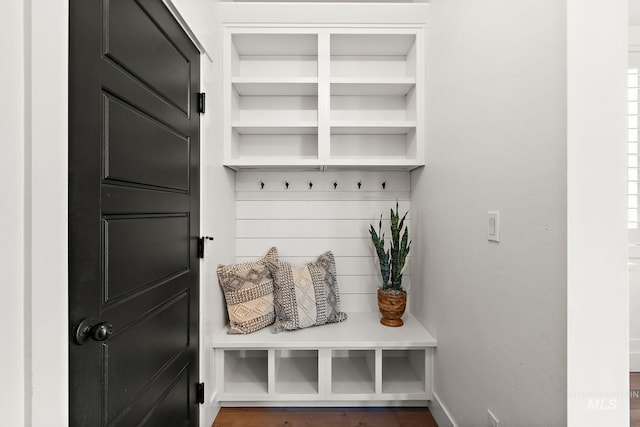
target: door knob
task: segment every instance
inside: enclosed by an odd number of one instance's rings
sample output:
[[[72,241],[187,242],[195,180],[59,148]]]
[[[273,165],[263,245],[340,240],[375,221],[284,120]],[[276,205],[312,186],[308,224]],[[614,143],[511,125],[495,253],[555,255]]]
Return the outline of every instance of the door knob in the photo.
[[[90,338],[96,341],[105,341],[113,334],[113,324],[106,322],[96,323],[95,319],[89,318],[80,322],[75,329],[75,340],[77,344],[82,345]]]
[[[91,334],[92,338],[96,341],[103,341],[107,339],[112,335],[113,331],[113,324],[106,322],[98,324],[91,328]]]

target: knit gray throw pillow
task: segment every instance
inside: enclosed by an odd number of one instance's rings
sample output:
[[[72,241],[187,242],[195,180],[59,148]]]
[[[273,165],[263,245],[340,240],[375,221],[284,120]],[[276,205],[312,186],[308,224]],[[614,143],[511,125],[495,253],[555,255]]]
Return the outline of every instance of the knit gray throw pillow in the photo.
[[[268,252],[265,257],[257,261],[240,264],[218,265],[217,272],[219,283],[224,292],[230,324],[229,334],[249,334],[274,323],[274,317],[273,293],[274,287],[273,278],[267,266],[267,262],[277,262],[278,258],[277,248],[273,247]]]
[[[336,276],[335,260],[333,254],[329,251],[318,257],[316,261],[303,265],[293,265],[287,262],[268,260],[267,265],[274,278],[274,305],[276,316],[274,326],[274,332],[299,329],[319,325],[344,321],[347,317],[346,313],[340,312],[340,306],[338,286]]]

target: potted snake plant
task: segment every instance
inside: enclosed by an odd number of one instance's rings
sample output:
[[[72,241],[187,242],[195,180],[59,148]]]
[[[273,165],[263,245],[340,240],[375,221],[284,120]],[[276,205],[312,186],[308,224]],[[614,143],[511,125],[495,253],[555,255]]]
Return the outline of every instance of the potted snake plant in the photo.
[[[378,306],[382,316],[380,321],[384,326],[398,327],[403,325],[402,317],[406,307],[406,292],[402,286],[403,271],[406,259],[409,253],[411,244],[408,228],[405,223],[408,210],[400,219],[398,209],[398,200],[395,208],[390,208],[390,227],[391,235],[390,248],[385,249],[385,235],[382,229],[382,214],[378,226],[378,232],[371,224],[369,231],[378,258],[382,281],[382,285],[378,290]]]

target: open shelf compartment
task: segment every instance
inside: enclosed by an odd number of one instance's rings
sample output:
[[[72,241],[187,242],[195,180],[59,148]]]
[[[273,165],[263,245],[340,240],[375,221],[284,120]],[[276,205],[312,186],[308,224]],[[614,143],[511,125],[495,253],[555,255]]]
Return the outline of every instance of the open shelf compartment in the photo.
[[[275,350],[274,355],[274,389],[276,394],[317,394],[319,389],[318,386],[318,350],[286,350]]]
[[[375,393],[375,350],[333,350],[331,360],[332,368],[331,391],[335,394],[371,394]]]
[[[415,393],[419,394],[427,392],[426,358],[425,349],[418,349],[394,350],[382,350],[382,393],[395,394],[402,393],[406,394]]]
[[[331,78],[357,77],[361,78],[416,77],[416,34],[380,34],[332,34],[330,42],[331,62]]]
[[[266,394],[268,390],[268,354],[267,350],[228,350],[224,352],[224,392],[232,394],[244,394],[249,395],[262,394]]]
[[[236,77],[317,77],[318,62],[317,61],[318,49],[317,34],[285,34],[263,33],[237,33],[231,35],[231,65],[232,75]]]
[[[233,147],[231,158],[232,162],[236,160],[252,161],[259,162],[256,164],[269,164],[270,162],[285,163],[286,161],[293,162],[317,162],[318,156],[318,134],[296,133],[287,133],[283,131],[279,133],[267,134],[255,134],[251,132],[252,128],[249,129],[246,134],[234,129],[232,133],[233,137]],[[247,129],[240,127],[239,131],[246,131]]]
[[[392,127],[384,129],[386,133],[377,133],[369,131],[367,127],[349,128],[332,129],[332,138],[330,148],[331,161],[350,160],[355,161],[362,160],[370,162],[377,159],[391,161],[416,161],[417,153],[416,130],[411,128],[399,127]]]

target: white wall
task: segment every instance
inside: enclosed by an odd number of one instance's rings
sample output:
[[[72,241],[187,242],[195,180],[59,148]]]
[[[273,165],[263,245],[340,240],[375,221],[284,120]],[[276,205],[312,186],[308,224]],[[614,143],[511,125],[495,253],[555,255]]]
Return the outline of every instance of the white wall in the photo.
[[[19,426],[24,425],[25,397],[24,378],[25,374],[24,345],[24,229],[24,71],[24,12],[21,0],[13,0],[5,3],[0,19],[3,35],[0,39],[0,50],[4,59],[0,66],[0,80],[2,84],[2,95],[0,99],[0,137],[2,152],[0,159],[0,198],[2,202],[2,221],[0,225],[0,271],[4,271],[4,278],[0,283],[0,324],[5,325],[4,334],[5,344],[0,352],[0,377],[5,385],[0,390],[0,412],[6,425]]]
[[[6,56],[1,71],[3,94],[1,102],[3,154],[2,158],[3,240],[0,257],[3,261],[2,270],[8,273],[2,285],[3,294],[0,320],[5,327],[6,343],[2,351],[2,377],[4,386],[0,401],[3,422],[9,425],[38,425],[63,426],[68,424],[67,315],[67,84],[68,6],[64,0],[11,0],[4,3],[2,51]]]
[[[568,296],[568,424],[578,426],[627,425],[629,418],[628,342],[629,336],[626,209],[626,78],[628,30],[627,0],[609,1],[605,4],[596,0],[568,0],[567,56],[568,96],[567,186],[568,194],[567,290]],[[594,345],[588,338],[596,338],[598,345]],[[594,404],[600,404],[599,410],[594,410]]]
[[[640,231],[629,232],[629,261],[631,264],[629,268],[629,307],[630,327],[629,332],[630,336],[629,345],[630,355],[629,359],[630,371],[635,372],[640,372]],[[640,68],[640,26],[634,25],[629,27],[629,67]],[[635,5],[640,12],[640,0],[630,0],[630,6]],[[630,22],[634,21],[633,16],[633,9],[630,9]]]
[[[212,53],[213,63],[203,58],[202,76],[207,97],[207,113],[204,117],[203,128],[201,174],[202,179],[201,234],[214,237],[214,241],[206,243],[205,259],[201,265],[201,319],[203,323],[201,329],[201,380],[205,381],[205,403],[204,413],[201,417],[201,427],[210,427],[220,407],[216,400],[216,384],[212,335],[226,323],[226,309],[216,275],[217,264],[227,264],[234,261],[235,245],[235,203],[234,194],[235,172],[222,167],[222,128],[221,124],[222,112],[221,94],[222,90],[222,73],[220,60],[221,44],[221,33],[216,33],[215,49]]]
[[[630,254],[629,261],[631,264],[629,267],[629,320],[629,370],[632,372],[640,372],[640,249],[639,245],[629,246]]]
[[[68,379],[67,232],[67,195],[68,183],[67,172],[68,130],[68,1],[33,0],[25,2],[27,11],[27,43],[26,74],[25,195],[26,199],[25,220],[26,275],[25,279],[26,357],[31,356],[30,372],[27,368],[25,388],[32,389],[30,412],[27,406],[27,425],[66,425],[68,418]]]
[[[212,424],[219,408],[216,398],[216,384],[212,335],[226,323],[226,309],[216,275],[217,264],[227,264],[234,261],[235,245],[235,200],[234,196],[235,172],[222,167],[222,128],[221,123],[222,115],[222,65],[221,61],[222,43],[222,36],[217,13],[207,25],[214,28],[213,50],[208,55],[213,58],[213,62],[203,59],[203,75],[204,89],[207,94],[207,113],[204,117],[203,126],[202,188],[202,206],[201,233],[216,238],[213,242],[206,243],[206,255],[202,265],[201,282],[201,300],[203,325],[201,340],[202,350],[201,361],[204,365],[200,376],[206,383],[205,413],[201,420],[201,426],[207,427]]]
[[[27,182],[25,186],[27,205],[26,243],[27,273],[25,294],[31,299],[26,304],[26,314],[30,319],[27,353],[31,351],[32,418],[28,422],[35,426],[68,423],[68,297],[67,293],[68,275],[67,239],[68,201],[68,160],[68,1],[33,0],[24,2],[31,5],[31,46],[27,66],[31,81],[26,90],[27,117],[26,160]]]
[[[167,4],[205,55],[201,56],[201,88],[207,95],[206,115],[202,116],[201,127],[202,136],[201,141],[201,235],[212,236],[216,240],[205,242],[205,258],[201,265],[201,295],[200,379],[205,383],[205,403],[200,415],[200,426],[205,427],[211,426],[219,409],[219,405],[216,400],[216,384],[213,345],[212,339],[215,331],[219,330],[226,322],[226,309],[217,279],[216,270],[218,264],[227,264],[235,261],[235,172],[222,167],[222,129],[221,125],[222,111],[222,66],[221,62],[222,42],[221,26],[219,22],[218,0],[164,0]]]
[[[427,167],[413,173],[412,205],[416,244],[413,267],[414,295],[412,310],[439,341],[435,356],[435,384],[436,406],[445,406],[457,426],[487,426],[487,410],[491,410],[505,426],[566,426],[566,91],[565,2],[554,0],[527,0],[515,1],[432,0],[428,52],[428,134]],[[487,211],[499,210],[501,243],[489,242]],[[422,287],[416,285],[416,277],[422,277]]]
[[[628,0],[629,8],[629,17],[628,21],[630,26],[636,26],[640,25],[640,1],[636,0]]]

